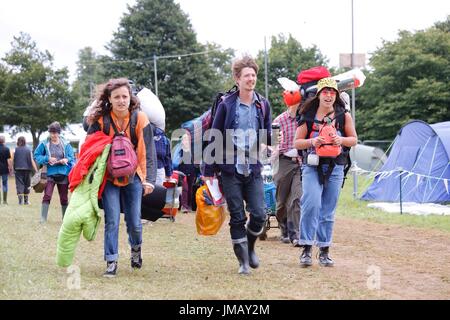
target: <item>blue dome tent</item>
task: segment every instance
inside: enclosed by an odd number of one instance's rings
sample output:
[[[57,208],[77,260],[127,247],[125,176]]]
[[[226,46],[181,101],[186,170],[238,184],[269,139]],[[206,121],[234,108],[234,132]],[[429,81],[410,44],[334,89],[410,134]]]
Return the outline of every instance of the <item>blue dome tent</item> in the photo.
[[[450,196],[448,183],[450,179],[450,121],[430,125],[422,121],[415,120],[408,123],[401,128],[394,142],[390,155],[370,186],[362,195],[361,200],[392,202],[400,202],[400,179],[402,179],[402,201],[406,202],[427,203],[441,203],[450,202]]]

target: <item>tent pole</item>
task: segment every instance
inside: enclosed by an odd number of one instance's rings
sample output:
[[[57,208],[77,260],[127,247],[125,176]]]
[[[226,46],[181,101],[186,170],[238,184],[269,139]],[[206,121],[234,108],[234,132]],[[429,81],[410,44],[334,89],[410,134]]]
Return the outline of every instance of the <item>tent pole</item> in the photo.
[[[402,216],[402,178],[403,172],[402,168],[398,168],[400,169],[400,174],[399,178],[400,182],[400,213]]]

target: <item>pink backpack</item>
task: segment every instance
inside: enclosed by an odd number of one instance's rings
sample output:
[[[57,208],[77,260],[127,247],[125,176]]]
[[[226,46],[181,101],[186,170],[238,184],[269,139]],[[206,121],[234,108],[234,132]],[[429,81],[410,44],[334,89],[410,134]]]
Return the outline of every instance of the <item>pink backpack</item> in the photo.
[[[107,169],[111,177],[115,178],[124,177],[129,177],[135,174],[138,164],[137,155],[134,147],[132,143],[129,138],[125,136],[125,132],[128,127],[129,122],[123,132],[118,132],[113,120],[111,124],[114,130],[115,134],[112,141],[112,145],[110,150],[110,154],[108,158]]]

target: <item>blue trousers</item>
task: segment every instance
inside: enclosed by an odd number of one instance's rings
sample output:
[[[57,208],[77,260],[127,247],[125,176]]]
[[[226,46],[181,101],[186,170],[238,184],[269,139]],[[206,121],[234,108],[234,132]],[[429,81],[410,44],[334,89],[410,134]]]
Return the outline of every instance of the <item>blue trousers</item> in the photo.
[[[120,187],[116,186],[109,181],[107,182],[102,195],[102,199],[105,215],[104,257],[106,261],[116,261],[118,258],[118,241],[120,218],[121,211],[125,212],[124,213],[127,229],[129,243],[132,247],[141,245],[142,241],[141,205],[142,197],[142,184],[137,174],[134,178],[127,186]]]
[[[222,173],[221,179],[222,179],[223,192],[225,196],[230,214],[230,232],[232,240],[238,240],[247,237],[246,224],[247,219],[244,206],[244,199],[249,213],[249,220],[247,228],[254,234],[262,232],[266,218],[264,196],[264,188],[263,181],[261,176],[256,177],[253,173],[246,177],[238,173],[230,174]]]
[[[332,239],[334,223],[334,216],[343,181],[343,165],[336,165],[333,170],[329,178],[327,186],[325,187],[319,183],[317,167],[305,165],[302,168],[302,178],[303,194],[301,198],[300,238],[299,245],[316,245],[319,247],[328,247],[332,244]],[[326,173],[328,169],[328,165],[323,165],[323,172]]]
[[[4,192],[8,192],[8,174],[3,174],[1,175],[2,181],[2,191]]]

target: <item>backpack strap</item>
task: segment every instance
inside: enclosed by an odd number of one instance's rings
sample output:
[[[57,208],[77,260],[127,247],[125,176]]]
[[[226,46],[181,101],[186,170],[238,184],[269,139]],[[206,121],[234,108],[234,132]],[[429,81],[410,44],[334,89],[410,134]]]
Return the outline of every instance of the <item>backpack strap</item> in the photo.
[[[136,133],[137,121],[138,117],[138,113],[137,111],[133,111],[131,114],[130,119],[129,126],[130,124],[130,137],[131,141],[135,147],[136,149],[138,142],[138,141]]]
[[[342,158],[338,160],[340,160],[345,162],[344,167],[344,178],[342,184],[342,189],[344,186],[345,182],[347,178],[348,171],[350,170],[351,166],[350,149],[352,148],[348,147],[342,146],[342,152],[340,156],[338,156]],[[335,117],[338,127],[337,129],[341,132],[342,136],[345,136],[345,114],[349,111],[345,109],[343,110],[345,111],[340,111]]]
[[[258,101],[257,99],[256,103],[260,110],[261,109],[263,118],[264,120],[266,113],[266,109],[267,105],[265,102],[264,104],[265,98],[261,96],[258,92],[255,91]]]
[[[111,123],[111,118],[110,114],[106,114],[108,115],[103,115],[103,132],[107,135],[109,136],[110,129]]]
[[[125,132],[128,127],[129,125],[130,127],[130,139],[136,149],[138,143],[137,139],[136,130],[137,123],[138,113],[137,111],[133,111],[130,116],[130,120],[128,123],[126,127],[123,131]],[[103,132],[107,135],[109,135],[111,124],[116,135],[119,134],[117,128],[112,120],[111,116],[112,115],[108,114],[103,116]]]
[[[336,128],[337,130],[341,131],[342,136],[345,136],[344,128],[345,126],[345,113],[349,111],[345,110],[336,112],[334,117],[332,118],[330,118],[330,122],[333,122],[335,119],[337,124]],[[328,116],[327,114],[324,118]]]
[[[210,126],[211,128],[212,124],[218,106],[225,98],[231,94],[232,94],[239,90],[238,89],[237,85],[232,85],[234,86],[224,93],[220,92],[216,94],[215,98],[211,107],[211,115]]]
[[[324,186],[325,189],[328,185],[329,177],[331,176],[332,172],[333,171],[336,164],[334,160],[335,159],[330,159],[328,163],[329,163],[328,169],[326,174],[323,173],[323,163],[321,162],[319,162],[319,164],[317,168],[319,180],[319,183]]]
[[[318,108],[312,108],[314,109],[310,109],[306,114],[302,114],[299,119],[298,122],[299,127],[304,121],[306,123],[307,127],[307,133],[306,138],[309,138],[313,130],[313,125],[314,123],[321,124],[322,122],[315,119],[315,117]]]

